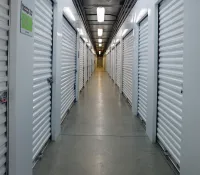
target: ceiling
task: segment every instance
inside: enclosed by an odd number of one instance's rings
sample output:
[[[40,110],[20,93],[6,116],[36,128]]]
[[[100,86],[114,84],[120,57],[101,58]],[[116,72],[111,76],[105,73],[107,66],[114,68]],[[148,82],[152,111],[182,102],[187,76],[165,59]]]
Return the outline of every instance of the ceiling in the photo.
[[[137,0],[73,0],[73,2],[82,19],[84,25],[96,52],[101,51],[101,55],[103,55],[111,42],[113,38],[116,34],[120,27],[123,23],[128,15],[135,4]],[[97,20],[97,7],[104,7],[105,9],[105,13],[104,22],[100,23]],[[102,37],[98,37],[98,28],[104,29],[103,30],[103,35]],[[99,47],[98,39],[101,38],[102,40],[102,47]]]
[[[113,28],[113,26],[116,21],[118,15],[122,6],[123,6],[125,0],[82,0],[82,4],[85,11],[85,12],[89,26],[92,37],[92,38],[94,45],[95,48],[97,52],[100,50],[101,50],[103,54],[104,49],[105,51],[106,44],[107,44]],[[105,9],[105,13],[104,22],[100,23],[97,20],[97,7],[104,7]],[[98,37],[97,31],[99,27],[100,28],[103,29],[103,35],[102,37]],[[102,47],[99,47],[98,39],[100,38],[103,40],[102,43]]]
[[[95,48],[97,52],[101,50],[103,54],[103,51],[107,48],[105,48],[111,35],[114,23],[116,22],[118,14],[119,14],[120,10],[123,5],[125,0],[82,0],[82,3],[86,16],[89,26],[93,43]],[[104,22],[100,23],[97,20],[97,7],[104,7],[105,9],[105,13]],[[98,33],[97,32],[98,28],[104,29],[103,30],[103,35],[102,37],[98,37]],[[98,39],[101,38],[102,40],[102,47],[99,47]]]

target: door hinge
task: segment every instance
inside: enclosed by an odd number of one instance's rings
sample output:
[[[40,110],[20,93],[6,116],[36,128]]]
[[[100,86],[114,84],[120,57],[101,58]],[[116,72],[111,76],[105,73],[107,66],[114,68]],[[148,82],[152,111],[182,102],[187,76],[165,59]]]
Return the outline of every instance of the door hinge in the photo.
[[[51,77],[52,78],[48,78],[47,80],[49,84],[53,84],[53,78]]]

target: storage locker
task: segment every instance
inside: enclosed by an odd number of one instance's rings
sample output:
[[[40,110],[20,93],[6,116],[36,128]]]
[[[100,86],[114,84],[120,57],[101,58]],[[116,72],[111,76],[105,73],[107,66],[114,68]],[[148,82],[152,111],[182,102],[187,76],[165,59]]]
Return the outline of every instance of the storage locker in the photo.
[[[141,118],[146,122],[147,116],[147,85],[148,67],[148,17],[145,17],[139,24],[139,36],[138,55],[138,113]]]
[[[61,61],[61,119],[63,120],[66,115],[67,112],[75,101],[75,97],[76,93],[75,94],[76,86],[76,52],[77,38],[77,34],[73,27],[70,24],[66,19],[67,18],[63,17],[62,22],[62,42]]]
[[[184,7],[183,0],[163,0],[159,5],[159,45],[158,68],[158,103],[157,107],[158,111],[157,136],[158,141],[168,152],[172,161],[178,166],[180,165],[181,149],[182,125],[182,120],[183,84],[183,61],[184,21]]]
[[[123,70],[122,74],[123,78],[123,87],[122,89],[123,93],[128,99],[131,105],[132,105],[132,71],[133,57],[133,46],[134,42],[133,31],[131,31],[124,37],[123,42]]]
[[[8,112],[7,105],[7,100],[4,101],[5,98],[7,98],[8,93],[8,62],[9,42],[8,44],[9,38],[9,26],[10,20],[9,22],[10,16],[10,5],[7,0],[5,0],[0,2],[0,9],[1,13],[0,18],[0,34],[1,32],[0,41],[0,54],[1,80],[0,88],[1,100],[0,107],[1,111],[0,120],[0,132],[1,130],[0,137],[0,144],[1,142],[0,149],[0,174],[7,174],[6,164],[8,163],[7,157],[8,145],[8,139],[7,135],[8,131],[7,132],[8,115],[7,117]]]
[[[53,32],[53,5],[52,1],[48,0],[35,0],[35,8],[34,31],[34,46],[33,69],[33,131],[32,140],[33,138],[32,146],[33,158],[32,156],[33,161],[36,161],[38,155],[41,151],[49,139],[51,135],[51,115],[52,99],[51,95],[52,87],[52,54],[53,36],[52,38]]]
[[[84,79],[84,40],[83,42],[82,38],[80,38],[80,42],[79,45],[80,43],[79,50],[79,91],[81,91],[84,85],[84,81],[83,83]]]
[[[119,88],[120,86],[120,82],[121,80],[120,79],[121,75],[119,74],[123,73],[121,71],[121,43],[118,43],[116,47],[117,50],[116,61],[117,62],[116,65],[117,66],[116,71],[117,72],[116,75],[116,82]]]

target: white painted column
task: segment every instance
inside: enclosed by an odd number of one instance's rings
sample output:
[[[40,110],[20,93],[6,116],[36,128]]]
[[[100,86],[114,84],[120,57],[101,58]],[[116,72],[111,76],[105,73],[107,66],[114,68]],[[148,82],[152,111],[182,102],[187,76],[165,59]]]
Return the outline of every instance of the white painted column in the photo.
[[[151,3],[148,14],[148,24],[149,36],[148,43],[149,41],[148,48],[148,83],[147,102],[148,100],[147,107],[147,115],[148,115],[146,123],[146,132],[151,142],[156,142],[156,137],[157,117],[157,84],[158,62],[158,13],[158,7],[155,3]]]
[[[9,134],[9,175],[32,175],[32,126],[33,104],[32,98],[33,92],[32,93],[33,84],[33,48],[34,38],[20,33],[20,16],[21,0],[11,0],[11,11],[10,40],[9,45],[10,49],[9,74]],[[34,16],[34,1],[27,0],[23,0],[23,3],[32,10]]]
[[[181,154],[180,175],[198,175],[200,172],[200,77],[199,79],[200,71],[200,33],[199,35],[200,27],[199,13],[200,1],[198,0],[184,0],[184,52],[183,73],[184,77],[183,90],[183,118],[182,133]]]

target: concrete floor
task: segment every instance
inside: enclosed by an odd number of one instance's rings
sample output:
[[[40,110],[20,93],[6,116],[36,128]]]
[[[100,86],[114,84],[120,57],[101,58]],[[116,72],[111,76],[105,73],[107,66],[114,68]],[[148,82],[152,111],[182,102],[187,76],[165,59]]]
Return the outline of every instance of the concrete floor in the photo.
[[[51,143],[45,151],[44,156],[40,162],[38,162],[33,171],[33,175],[174,175],[174,173],[157,145],[152,145],[147,137],[139,119],[132,116],[130,107],[123,96],[119,94],[118,88],[117,88],[109,77],[107,73],[100,70],[97,70],[80,95],[80,100],[72,108],[67,118],[63,123],[61,135],[57,142]]]

